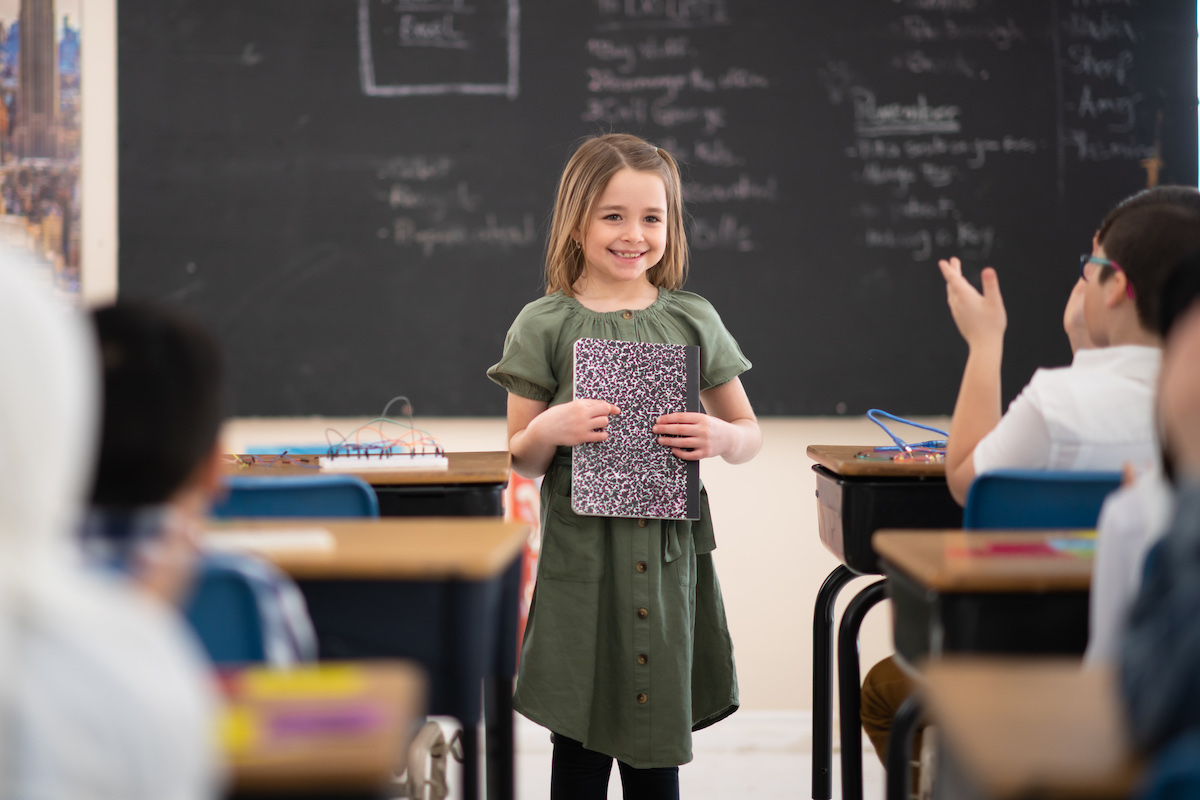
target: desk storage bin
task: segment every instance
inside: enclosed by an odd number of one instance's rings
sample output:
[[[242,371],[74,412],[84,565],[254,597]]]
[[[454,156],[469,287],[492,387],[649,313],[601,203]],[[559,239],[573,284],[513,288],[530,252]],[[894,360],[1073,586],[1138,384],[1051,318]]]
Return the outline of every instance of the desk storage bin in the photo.
[[[1087,590],[1031,592],[976,591],[938,591],[923,585],[901,570],[885,563],[880,567],[888,579],[888,594],[893,604],[894,644],[897,656],[909,665],[918,666],[927,658],[937,658],[954,653],[1021,655],[1082,655],[1087,643],[1089,598]]]
[[[819,534],[824,545],[852,570],[864,574],[878,574],[880,570],[876,555],[871,545],[871,534],[882,528],[921,529],[962,528],[962,510],[951,496],[943,479],[914,477],[890,478],[840,476],[819,465],[813,465],[817,486]]]

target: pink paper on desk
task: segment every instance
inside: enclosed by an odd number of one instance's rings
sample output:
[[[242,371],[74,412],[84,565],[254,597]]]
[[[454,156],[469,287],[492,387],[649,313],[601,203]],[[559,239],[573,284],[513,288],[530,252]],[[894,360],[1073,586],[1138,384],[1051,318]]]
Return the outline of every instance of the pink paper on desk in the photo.
[[[981,557],[1046,556],[1059,557],[1065,555],[1061,551],[1044,542],[1021,542],[1005,543],[993,542],[984,545],[969,547],[951,548],[948,554],[953,557]]]

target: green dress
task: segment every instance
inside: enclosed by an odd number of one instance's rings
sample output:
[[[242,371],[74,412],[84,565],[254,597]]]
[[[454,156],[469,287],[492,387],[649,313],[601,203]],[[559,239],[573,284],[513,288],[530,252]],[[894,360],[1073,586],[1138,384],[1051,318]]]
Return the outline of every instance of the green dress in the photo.
[[[671,767],[691,761],[691,732],[715,723],[737,710],[738,696],[732,646],[711,553],[715,546],[707,496],[702,489],[699,521],[647,520],[578,516],[570,508],[570,447],[560,447],[541,485],[542,540],[535,591],[524,637],[514,700],[515,708],[533,721],[637,768]],[[559,292],[527,304],[508,330],[502,360],[487,372],[490,378],[514,394],[553,405],[572,400],[572,344],[581,337],[701,346],[701,391],[721,385],[751,367],[709,302],[693,293],[660,289],[658,299],[646,309],[598,313]]]

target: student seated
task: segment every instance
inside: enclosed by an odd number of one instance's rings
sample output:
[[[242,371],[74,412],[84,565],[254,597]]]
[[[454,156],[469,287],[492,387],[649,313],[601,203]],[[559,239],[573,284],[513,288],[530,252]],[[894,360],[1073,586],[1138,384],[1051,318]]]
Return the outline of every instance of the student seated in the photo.
[[[270,564],[246,554],[197,554],[197,537],[222,482],[222,456],[219,441],[224,390],[222,363],[218,345],[198,323],[164,306],[124,302],[95,310],[93,320],[100,347],[104,401],[100,455],[92,496],[92,507],[83,529],[84,547],[90,561],[128,575],[134,583],[172,605],[186,602],[193,574],[205,564],[216,564],[239,573],[253,589],[264,621],[266,661],[280,666],[316,658],[315,638],[303,599],[294,583]]]
[[[94,349],[85,325],[0,253],[0,424],[6,475],[0,482],[0,691],[5,723],[0,728],[0,796],[22,800],[50,798],[119,798],[123,800],[197,800],[218,796],[220,780],[214,728],[216,703],[207,669],[177,615],[141,592],[82,570],[73,536],[92,469],[99,401]]]
[[[1158,405],[1164,441],[1164,464],[1176,490],[1175,509],[1166,534],[1146,558],[1145,576],[1133,606],[1119,651],[1120,679],[1132,741],[1143,750],[1154,751],[1179,735],[1200,728],[1200,582],[1200,367],[1200,252],[1189,259],[1186,293],[1192,299],[1188,307],[1180,311],[1167,339],[1159,391]]]
[[[947,285],[948,302],[958,328],[969,346],[968,358],[950,426],[946,458],[946,480],[952,494],[962,505],[976,474],[1002,468],[1089,470],[1119,470],[1125,462],[1147,463],[1157,459],[1152,412],[1154,387],[1161,358],[1158,330],[1158,294],[1167,271],[1200,242],[1200,213],[1174,203],[1148,204],[1144,200],[1117,207],[1096,235],[1091,254],[1084,259],[1073,299],[1080,305],[1089,346],[1077,349],[1071,366],[1039,370],[1002,416],[1000,374],[1006,316],[995,269],[982,270],[982,295],[963,277],[957,257],[939,263]]]
[[[946,459],[946,480],[952,494],[961,505],[976,474],[1002,468],[1119,471],[1125,463],[1150,464],[1158,459],[1153,411],[1155,386],[1161,359],[1158,300],[1165,275],[1185,254],[1200,246],[1200,202],[1195,189],[1165,186],[1129,197],[1106,216],[1093,240],[1092,252],[1081,258],[1081,273],[1064,315],[1064,325],[1076,351],[1071,366],[1039,370],[1002,416],[1000,374],[1006,315],[995,269],[983,269],[981,294],[964,278],[958,258],[940,261],[952,315],[970,350],[950,427]],[[861,710],[863,725],[880,758],[884,760],[892,719],[914,684],[891,656],[874,665],[863,681]]]

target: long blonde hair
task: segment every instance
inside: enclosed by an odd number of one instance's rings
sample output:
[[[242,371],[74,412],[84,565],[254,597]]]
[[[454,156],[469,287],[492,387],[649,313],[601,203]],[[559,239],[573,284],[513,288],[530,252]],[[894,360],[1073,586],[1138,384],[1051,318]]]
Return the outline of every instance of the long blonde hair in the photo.
[[[551,230],[547,245],[545,269],[547,295],[560,290],[573,297],[573,286],[586,269],[585,255],[576,237],[585,238],[595,204],[613,175],[624,168],[655,174],[662,178],[667,195],[666,248],[662,259],[647,272],[647,278],[653,286],[670,289],[680,288],[686,279],[688,264],[688,250],[683,219],[681,180],[676,162],[667,151],[630,134],[609,134],[586,139],[567,163],[559,184]]]

